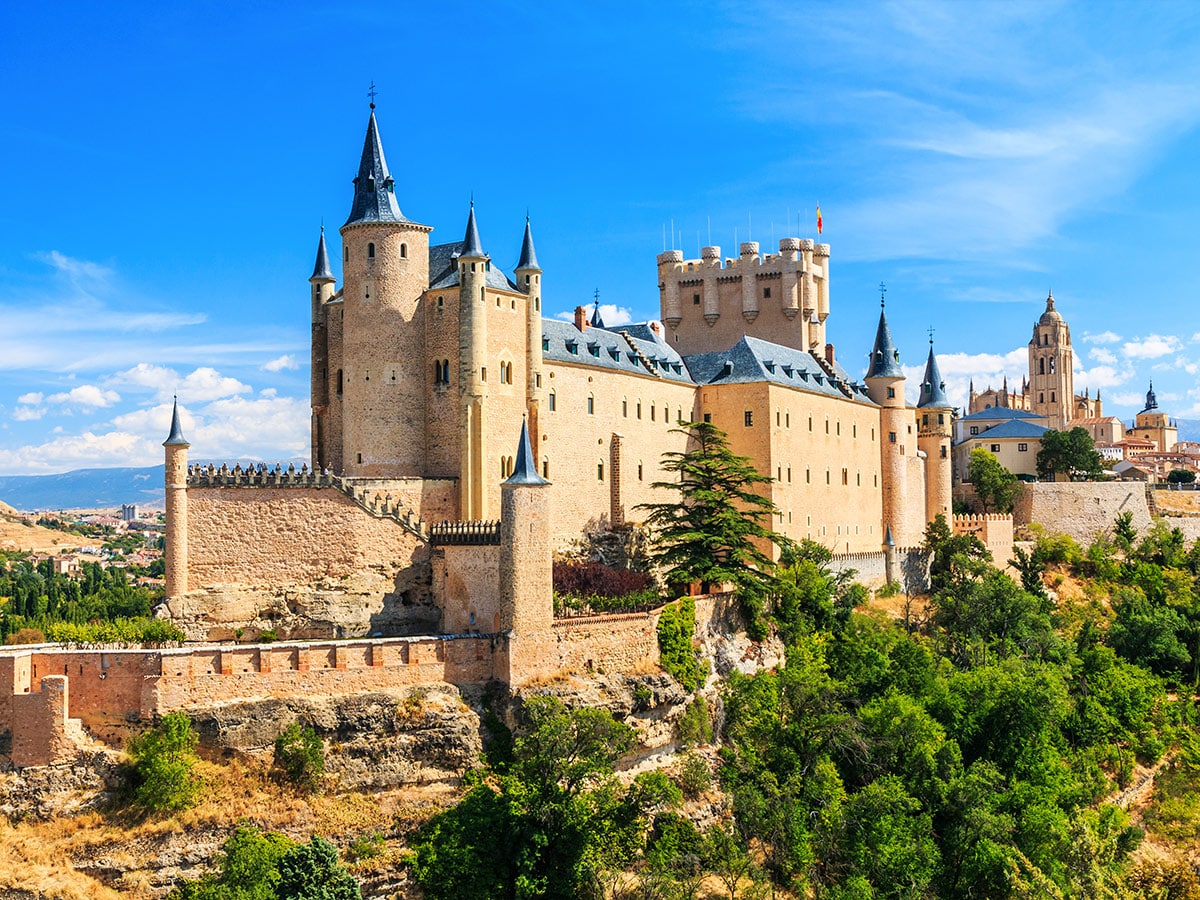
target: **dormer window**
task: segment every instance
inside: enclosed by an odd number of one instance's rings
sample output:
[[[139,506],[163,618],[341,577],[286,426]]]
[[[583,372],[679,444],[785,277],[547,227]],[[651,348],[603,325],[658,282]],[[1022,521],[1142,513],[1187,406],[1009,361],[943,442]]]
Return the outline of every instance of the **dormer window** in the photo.
[[[588,344],[588,348],[591,355],[596,358],[599,358],[600,354],[600,348],[598,343],[593,342]]]
[[[375,184],[375,180],[373,176],[368,176],[367,183],[367,191],[373,193],[376,189]]]
[[[542,349],[544,352],[549,350],[549,339],[543,335],[542,342]]]
[[[565,345],[569,353],[573,354],[577,354],[578,346],[577,342],[572,340],[568,340]]]

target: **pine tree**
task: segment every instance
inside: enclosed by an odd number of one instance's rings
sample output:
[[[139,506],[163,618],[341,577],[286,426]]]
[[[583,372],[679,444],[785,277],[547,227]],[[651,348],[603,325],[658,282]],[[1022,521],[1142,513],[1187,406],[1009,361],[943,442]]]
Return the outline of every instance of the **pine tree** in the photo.
[[[653,487],[676,493],[674,501],[639,505],[649,513],[645,522],[655,533],[659,548],[655,561],[665,569],[668,581],[676,585],[697,582],[707,585],[727,583],[760,595],[774,566],[765,548],[782,540],[767,524],[777,510],[770,498],[757,490],[772,480],[756,470],[748,458],[734,454],[727,445],[726,434],[709,422],[690,423],[675,431],[689,436],[689,450],[664,453],[663,470],[677,474],[678,481],[656,482]]]

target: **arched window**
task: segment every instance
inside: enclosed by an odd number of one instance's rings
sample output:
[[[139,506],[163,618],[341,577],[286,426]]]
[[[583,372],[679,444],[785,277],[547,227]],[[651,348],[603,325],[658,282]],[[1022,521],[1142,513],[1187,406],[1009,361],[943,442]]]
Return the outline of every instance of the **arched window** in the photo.
[[[548,407],[549,411],[554,412],[556,409],[556,393],[553,391],[551,391],[548,396]]]
[[[506,364],[506,374],[507,382],[511,384],[513,382],[512,363],[510,362]]]
[[[367,255],[369,260],[375,259],[375,243],[368,243],[368,251]]]
[[[1046,372],[1045,362],[1045,358],[1041,358],[1039,361],[1039,374],[1045,374]]]
[[[1056,358],[1052,357],[1049,360],[1049,373],[1054,374],[1056,370]]]
[[[594,414],[594,395],[589,394],[587,401],[587,412],[590,416]]]
[[[405,243],[400,244],[400,258],[405,259],[407,258],[407,247]]]

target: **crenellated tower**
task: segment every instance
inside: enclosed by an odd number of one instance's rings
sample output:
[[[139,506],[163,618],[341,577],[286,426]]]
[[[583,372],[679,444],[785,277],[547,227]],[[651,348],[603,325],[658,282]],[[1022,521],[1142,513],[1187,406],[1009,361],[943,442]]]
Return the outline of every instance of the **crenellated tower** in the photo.
[[[166,598],[173,598],[188,592],[188,519],[187,486],[188,450],[190,444],[182,434],[177,401],[177,397],[173,404],[170,432],[163,444],[165,451],[165,591]]]
[[[330,467],[330,455],[327,448],[330,438],[329,361],[329,302],[334,294],[335,279],[330,265],[323,226],[322,225],[313,273],[310,280],[312,334],[311,339],[310,392],[311,402],[311,457],[314,470],[321,471]]]
[[[1028,346],[1030,378],[1029,392],[1032,411],[1049,419],[1049,427],[1059,431],[1067,429],[1073,413],[1074,396],[1073,387],[1073,355],[1069,327],[1055,307],[1054,297],[1051,291],[1046,299],[1046,309],[1034,326],[1032,336]]]
[[[910,536],[903,533],[908,501],[907,492],[907,461],[910,455],[906,442],[911,415],[905,404],[904,391],[905,377],[886,317],[881,299],[881,312],[869,367],[865,380],[869,398],[880,406],[880,419],[881,483],[883,524],[904,541]]]
[[[343,256],[342,326],[348,338],[342,348],[342,367],[328,379],[333,390],[340,390],[343,408],[342,473],[352,476],[385,477],[421,476],[425,469],[425,374],[413,361],[424,360],[422,295],[429,283],[429,234],[433,229],[404,217],[396,199],[394,181],[388,169],[372,104],[350,214],[342,228]]]
[[[829,245],[792,237],[779,240],[778,253],[761,254],[758,242],[741,242],[737,259],[722,259],[720,246],[703,247],[700,259],[685,260],[681,250],[664,251],[657,258],[662,319],[668,330],[668,343],[682,355],[725,350],[746,335],[796,349],[821,354],[825,345],[825,322],[829,314]]]
[[[486,282],[490,261],[481,244],[472,200],[462,247],[457,262],[459,269],[459,398],[462,425],[461,462],[459,478],[460,500],[459,514],[465,521],[487,518],[487,486],[485,480],[485,461],[487,457],[487,348],[488,344]]]
[[[918,449],[925,453],[925,517],[927,522],[932,521],[941,512],[948,522],[952,521],[952,482],[951,423],[953,408],[946,394],[944,381],[940,373],[931,338],[929,351],[918,404]]]
[[[515,270],[518,288],[527,295],[526,314],[527,329],[526,342],[526,402],[532,452],[535,461],[540,458],[540,412],[542,392],[542,325],[541,306],[542,300],[541,269],[536,256],[529,218],[527,215],[519,262]]]

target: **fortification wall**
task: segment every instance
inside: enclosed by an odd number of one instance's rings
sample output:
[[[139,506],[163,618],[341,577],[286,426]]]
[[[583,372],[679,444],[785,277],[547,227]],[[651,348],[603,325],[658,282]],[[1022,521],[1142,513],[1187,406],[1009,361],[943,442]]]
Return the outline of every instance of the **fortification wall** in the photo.
[[[1002,515],[996,514],[982,515],[953,515],[952,532],[956,535],[970,534],[978,538],[990,552],[997,567],[1004,568],[1013,558],[1014,530],[1012,515]]]
[[[310,583],[326,578],[343,578],[358,571],[382,565],[408,565],[427,560],[427,549],[421,539],[390,516],[373,516],[335,487],[194,487],[188,489],[189,570],[187,579],[191,590],[213,584],[248,584],[263,587]]]
[[[500,599],[499,566],[500,547],[496,545],[443,545],[433,550],[433,590],[435,596],[441,598],[442,606],[441,630],[446,633],[457,634],[500,631]]]
[[[1051,532],[1061,532],[1084,544],[1090,543],[1099,531],[1110,530],[1117,515],[1127,511],[1133,513],[1133,524],[1140,532],[1152,524],[1143,484],[1132,482],[1072,482],[1050,483],[1025,483],[1014,505],[1013,518],[1016,527],[1036,522]]]
[[[554,622],[553,631],[556,641],[553,651],[557,656],[558,668],[579,671],[627,671],[658,662],[657,623],[661,610],[651,612],[607,615],[574,619],[559,619]]]

